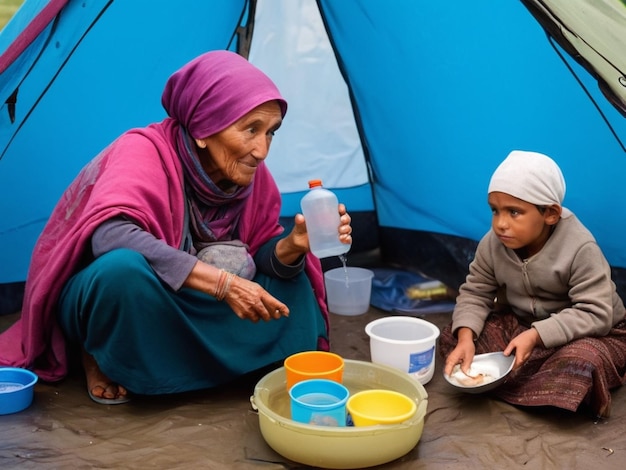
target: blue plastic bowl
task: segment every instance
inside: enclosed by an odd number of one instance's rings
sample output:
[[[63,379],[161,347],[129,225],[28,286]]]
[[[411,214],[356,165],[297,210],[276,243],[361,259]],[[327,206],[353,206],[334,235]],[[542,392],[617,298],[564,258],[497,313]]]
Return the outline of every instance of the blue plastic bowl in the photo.
[[[349,395],[349,390],[340,383],[326,379],[311,379],[296,383],[289,391],[291,406],[291,417],[293,421],[307,424],[323,426],[346,426],[346,405]]]
[[[38,379],[37,375],[30,371],[22,368],[0,367],[0,415],[16,413],[25,409],[31,405],[33,399],[34,387]]]

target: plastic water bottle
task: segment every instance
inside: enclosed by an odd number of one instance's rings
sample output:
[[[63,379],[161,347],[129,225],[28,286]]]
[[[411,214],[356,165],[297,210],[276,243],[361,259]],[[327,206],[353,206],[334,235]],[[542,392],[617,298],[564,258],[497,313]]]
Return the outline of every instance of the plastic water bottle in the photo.
[[[301,200],[301,206],[302,212],[305,218],[309,240],[310,249],[315,256],[319,258],[323,258],[342,255],[350,249],[350,245],[342,243],[339,239],[339,235],[340,217],[338,211],[338,200],[334,193],[322,187],[322,180],[310,180],[309,185],[310,190]]]

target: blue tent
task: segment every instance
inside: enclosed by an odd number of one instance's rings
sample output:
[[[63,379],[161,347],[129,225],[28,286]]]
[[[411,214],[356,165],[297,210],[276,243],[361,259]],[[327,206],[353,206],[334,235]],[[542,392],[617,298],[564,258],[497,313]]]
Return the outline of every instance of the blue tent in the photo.
[[[462,281],[477,241],[490,226],[490,212],[485,200],[488,179],[499,162],[513,149],[543,151],[560,163],[568,184],[565,203],[593,232],[618,277],[626,266],[626,216],[618,190],[626,171],[626,127],[619,90],[626,87],[625,67],[593,42],[612,44],[618,55],[625,48],[626,7],[621,0],[441,2],[398,0],[388,2],[348,0],[178,0],[27,0],[0,35],[0,273],[0,286],[24,282],[33,246],[59,196],[81,167],[122,131],[164,118],[159,98],[167,76],[196,55],[211,49],[236,49],[273,77],[289,102],[290,110],[267,160],[284,197],[283,216],[295,215],[308,179],[319,178],[345,202],[355,220],[355,251],[378,248],[385,262],[421,272],[455,287]],[[596,32],[586,37],[573,28],[579,24],[598,25],[609,39]],[[587,48],[595,53],[595,59],[582,56]]]

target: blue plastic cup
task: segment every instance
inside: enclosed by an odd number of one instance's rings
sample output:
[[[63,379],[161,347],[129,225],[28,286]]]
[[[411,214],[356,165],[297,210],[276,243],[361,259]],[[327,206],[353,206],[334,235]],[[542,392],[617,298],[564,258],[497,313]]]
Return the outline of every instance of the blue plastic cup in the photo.
[[[292,387],[289,392],[291,405],[291,414],[292,420],[302,423],[323,426],[346,426],[346,405],[349,395],[348,389],[340,383],[325,379],[312,379],[299,382]]]

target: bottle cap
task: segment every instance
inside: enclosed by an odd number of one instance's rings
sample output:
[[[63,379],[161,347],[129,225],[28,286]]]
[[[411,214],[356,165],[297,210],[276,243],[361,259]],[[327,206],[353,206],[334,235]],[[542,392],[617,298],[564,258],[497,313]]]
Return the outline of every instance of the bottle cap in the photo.
[[[318,186],[322,186],[322,180],[318,179],[314,179],[316,180],[309,180],[308,185],[309,183],[309,188],[317,187]]]

